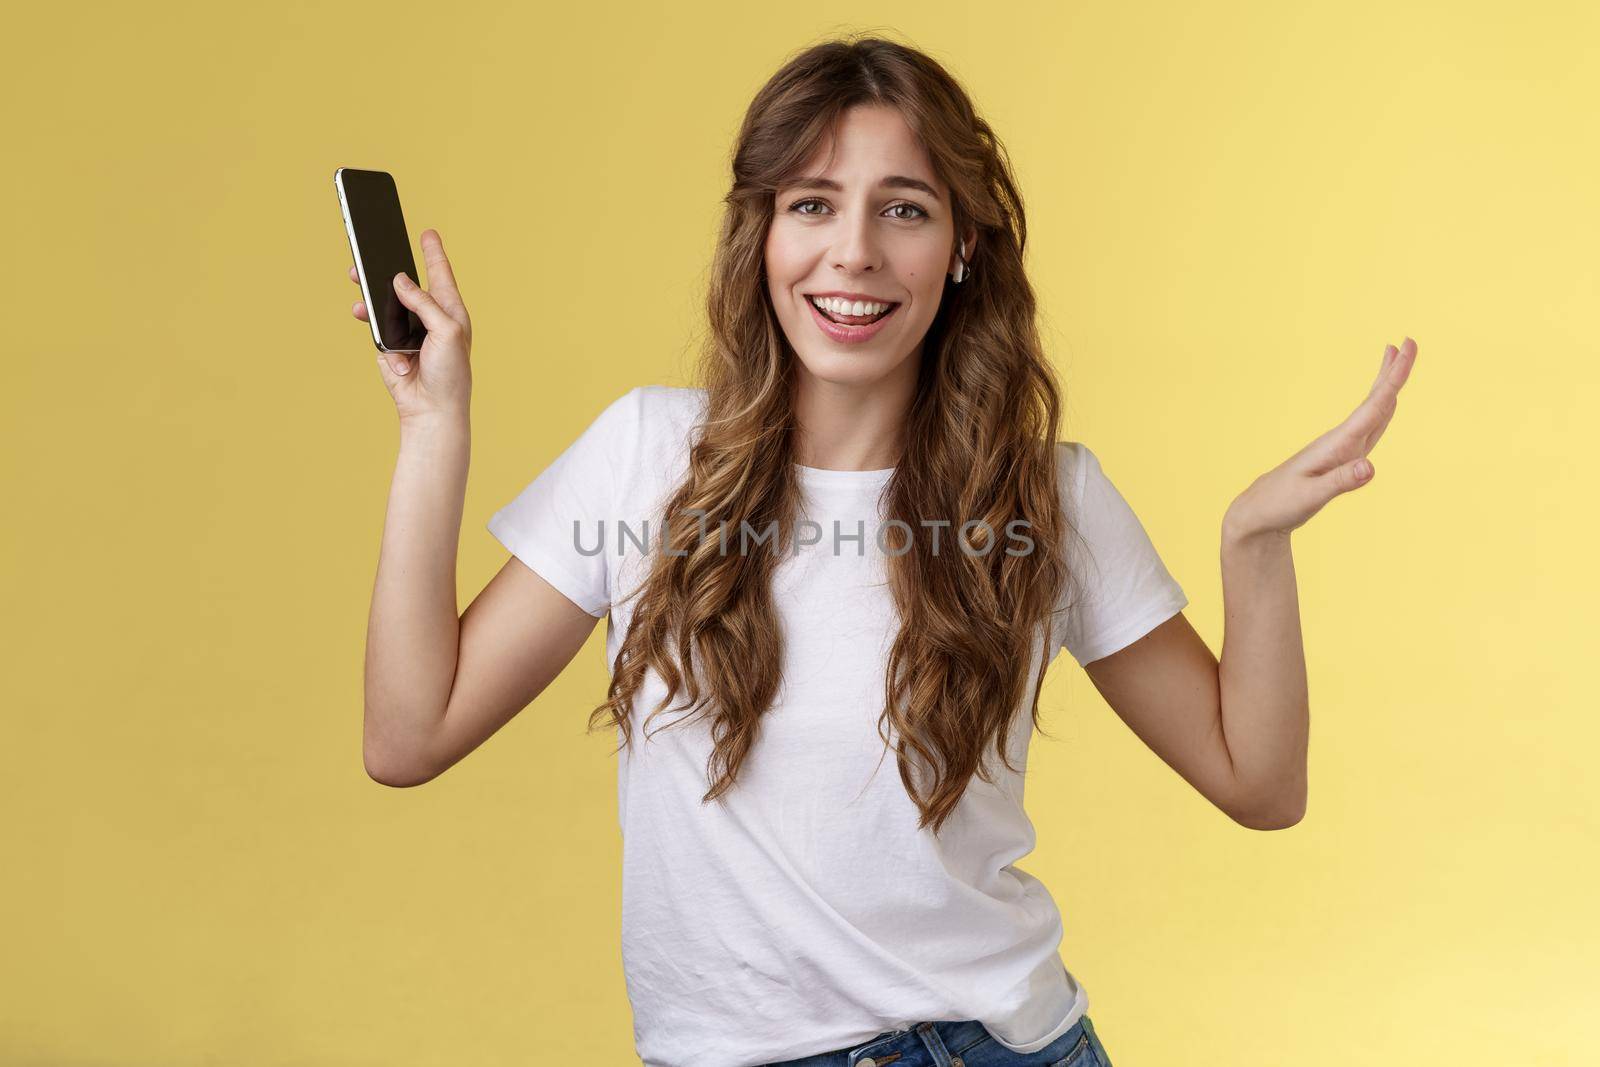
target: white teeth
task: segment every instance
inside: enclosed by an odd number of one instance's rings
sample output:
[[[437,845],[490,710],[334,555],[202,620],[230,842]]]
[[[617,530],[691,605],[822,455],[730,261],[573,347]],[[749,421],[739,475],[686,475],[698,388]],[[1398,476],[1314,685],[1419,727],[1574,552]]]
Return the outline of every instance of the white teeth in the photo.
[[[880,314],[894,305],[886,303],[855,301],[848,301],[841,298],[823,297],[811,297],[812,302],[818,307],[837,314],[858,316]]]

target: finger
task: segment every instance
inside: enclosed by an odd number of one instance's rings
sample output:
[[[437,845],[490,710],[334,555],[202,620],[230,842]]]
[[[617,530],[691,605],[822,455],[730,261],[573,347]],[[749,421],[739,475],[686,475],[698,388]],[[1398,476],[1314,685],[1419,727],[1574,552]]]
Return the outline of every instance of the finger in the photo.
[[[1407,380],[1414,364],[1417,353],[1417,344],[1412,338],[1406,337],[1391,363],[1390,374],[1393,390],[1397,393]]]
[[[1389,414],[1383,418],[1379,425],[1364,438],[1359,449],[1363,455],[1368,454],[1377,444],[1381,439],[1388,425],[1394,409],[1390,409]]]
[[[1397,410],[1399,399],[1395,396],[1390,396],[1385,404],[1378,409],[1379,418],[1376,423],[1367,431],[1359,451],[1364,455],[1371,451],[1381,438]]]
[[[350,280],[355,283],[359,284],[359,276],[355,266],[351,265],[348,272]]]
[[[363,301],[356,301],[352,307],[352,314],[359,320],[364,322],[369,321],[365,305]]]
[[[1371,480],[1374,470],[1370,460],[1365,457],[1359,457],[1348,462],[1339,464],[1314,478],[1307,491],[1312,497],[1310,512],[1314,514],[1334,498],[1364,485]]]
[[[418,286],[403,271],[396,274],[391,283],[403,305],[416,313],[430,333],[444,334],[460,328],[458,323],[442,308],[429,293]]]
[[[408,366],[405,356],[397,353],[388,353],[378,352],[376,360],[380,373],[387,387],[392,390],[396,385],[398,379],[406,375]]]
[[[1353,451],[1365,453],[1389,421],[1397,405],[1397,399],[1383,391],[1370,394],[1341,422],[1316,441],[1312,449],[1318,462],[1327,468],[1346,461]]]
[[[1399,350],[1386,345],[1384,367],[1368,396],[1350,417],[1364,436],[1361,451],[1366,454],[1378,442],[1397,409],[1398,393],[1407,377],[1416,353],[1415,341],[1407,337]]]
[[[1374,394],[1383,393],[1391,395],[1396,394],[1407,378],[1417,350],[1415,341],[1407,336],[1399,348],[1386,347],[1386,354],[1384,366],[1372,390]]]
[[[1386,345],[1381,368],[1367,395],[1336,430],[1335,436],[1348,439],[1351,435],[1358,435],[1369,441],[1367,448],[1374,443],[1394,413],[1398,392],[1406,371],[1405,362],[1415,351],[1415,343],[1407,337],[1401,349]]]
[[[422,232],[421,240],[430,291],[441,306],[453,310],[460,308],[463,304],[451,266],[442,246],[442,240],[436,230],[430,228]]]
[[[1370,482],[1375,472],[1372,462],[1366,457],[1360,457],[1350,462],[1340,465],[1321,477],[1328,498],[1350,491]]]
[[[1310,442],[1291,458],[1291,463],[1302,473],[1319,478],[1326,478],[1341,465],[1350,462],[1352,457],[1363,456],[1368,449],[1366,442],[1370,439],[1375,441],[1375,430],[1379,435],[1388,418],[1383,409],[1373,406],[1370,396],[1344,420]]]
[[[1331,477],[1337,473],[1340,465],[1352,461],[1347,459],[1350,455],[1365,456],[1381,437],[1396,409],[1398,389],[1409,369],[1409,360],[1415,353],[1415,342],[1408,337],[1399,349],[1386,344],[1380,370],[1367,395],[1344,420],[1311,442],[1294,457],[1309,472],[1323,471],[1318,477]]]
[[[1369,391],[1369,397],[1378,395],[1393,387],[1396,368],[1400,355],[1400,350],[1391,345],[1386,345],[1380,370]]]
[[[1377,390],[1389,373],[1393,358],[1397,350],[1391,345],[1386,345],[1381,362],[1380,369],[1369,390],[1369,395]]]

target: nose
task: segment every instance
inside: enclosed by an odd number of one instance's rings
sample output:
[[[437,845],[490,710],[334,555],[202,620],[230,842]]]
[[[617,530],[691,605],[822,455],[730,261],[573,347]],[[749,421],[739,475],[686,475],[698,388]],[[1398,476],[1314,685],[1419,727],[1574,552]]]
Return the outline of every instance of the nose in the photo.
[[[834,265],[836,269],[849,274],[865,273],[882,268],[882,254],[874,219],[869,211],[856,210],[850,213],[850,218],[836,229],[837,240],[832,251]]]

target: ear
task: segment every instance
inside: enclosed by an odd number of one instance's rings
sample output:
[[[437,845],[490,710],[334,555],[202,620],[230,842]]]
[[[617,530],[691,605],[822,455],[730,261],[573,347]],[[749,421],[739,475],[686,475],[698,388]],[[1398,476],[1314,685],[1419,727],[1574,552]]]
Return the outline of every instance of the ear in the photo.
[[[959,235],[959,241],[964,241],[965,253],[964,257],[959,254],[960,244],[953,248],[947,267],[947,274],[953,274],[959,261],[964,258],[970,272],[976,250],[977,232],[974,226],[969,225],[963,234]]]

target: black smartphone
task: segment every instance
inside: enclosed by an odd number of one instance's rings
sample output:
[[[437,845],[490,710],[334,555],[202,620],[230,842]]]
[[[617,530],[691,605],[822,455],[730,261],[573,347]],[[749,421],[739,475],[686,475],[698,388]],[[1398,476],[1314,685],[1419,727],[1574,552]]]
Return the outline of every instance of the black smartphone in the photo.
[[[333,177],[375,345],[382,352],[417,353],[427,333],[419,317],[398,299],[393,284],[394,275],[403,272],[420,285],[394,179],[388,172],[339,167]]]

